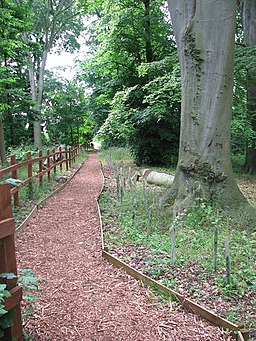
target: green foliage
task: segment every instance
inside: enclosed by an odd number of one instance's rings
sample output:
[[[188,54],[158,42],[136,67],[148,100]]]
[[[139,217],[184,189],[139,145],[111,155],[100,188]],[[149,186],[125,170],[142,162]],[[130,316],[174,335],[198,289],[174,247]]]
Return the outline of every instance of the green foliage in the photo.
[[[85,89],[78,79],[73,79],[71,82],[63,79],[55,79],[52,75],[48,74],[46,81],[46,85],[47,95],[45,99],[44,111],[45,117],[46,127],[50,141],[56,143],[70,145],[80,144],[90,142],[92,138],[92,121],[89,117],[85,96]]]
[[[233,116],[231,128],[231,145],[233,153],[238,154],[245,154],[246,146],[251,144],[252,142],[256,140],[256,133],[253,127],[252,118],[248,111],[247,102],[247,70],[256,68],[256,50],[255,46],[245,46],[241,44],[237,44],[235,50],[235,76],[234,99]]]
[[[3,337],[4,335],[4,330],[12,326],[12,317],[14,312],[12,311],[8,311],[10,312],[6,312],[3,316],[0,317],[0,337]]]
[[[37,299],[37,294],[40,290],[39,289],[39,283],[42,282],[42,279],[36,278],[34,272],[30,269],[21,269],[19,273],[18,283],[22,285],[23,290],[24,294],[23,293],[23,298],[25,302],[25,314],[24,318],[27,318],[32,315],[35,307],[35,303]]]
[[[6,284],[0,284],[0,315],[3,314],[7,313],[7,312],[4,308],[3,302],[4,304],[4,300],[6,297],[10,297],[10,293],[9,292],[6,288],[7,287]]]
[[[158,202],[163,193],[160,189],[149,187],[145,190],[141,184],[137,183],[132,193],[126,187],[123,194],[122,201],[108,192],[103,193],[100,202],[103,218],[103,223],[107,228],[104,234],[106,243],[111,249],[133,244],[138,248],[142,246],[149,249],[149,257],[142,257],[145,264],[143,269],[154,278],[159,279],[168,278],[169,282],[172,282],[170,255],[171,249],[169,230],[171,224],[175,224],[176,234],[176,252],[175,267],[185,269],[193,264],[199,268],[203,278],[210,274],[215,277],[215,284],[223,296],[239,295],[254,289],[256,285],[256,273],[254,265],[256,261],[256,245],[255,241],[256,233],[251,234],[229,218],[221,209],[214,204],[210,204],[200,200],[189,212],[185,212],[173,220],[168,207],[159,211]],[[225,240],[227,224],[230,228],[230,256],[231,278],[230,284],[226,285],[225,278],[226,265],[225,260]],[[217,244],[216,273],[214,269],[214,241],[216,228],[218,229]],[[132,216],[134,197],[136,198],[135,220]],[[148,226],[148,211],[151,210],[150,230]]]
[[[11,296],[10,292],[6,289],[7,285],[5,284],[0,284],[0,315],[3,315],[1,316],[0,317],[0,338],[4,336],[4,329],[9,328],[12,324],[11,319],[12,313],[5,310],[4,305],[4,299]],[[13,274],[9,273],[2,273],[1,275],[0,273],[0,277],[10,279],[17,277]]]
[[[151,0],[149,9],[146,8],[144,2],[122,0],[122,1],[109,1],[105,0],[101,4],[89,2],[88,8],[99,17],[90,27],[90,42],[92,49],[92,55],[81,64],[85,82],[94,89],[88,100],[88,105],[95,123],[95,128],[98,128],[97,137],[101,142],[104,148],[116,146],[130,146],[138,162],[148,162],[152,164],[167,164],[176,163],[179,131],[180,93],[178,59],[175,46],[172,40],[171,26],[167,19],[166,10],[161,0]]]
[[[133,159],[130,150],[127,148],[122,148],[114,147],[106,150],[102,150],[98,153],[99,159],[105,163],[107,163],[111,158],[113,161],[117,161],[121,162],[122,161],[126,166],[128,165],[132,165],[133,163]]]
[[[19,186],[22,182],[21,180],[10,178],[9,178],[5,181],[7,184],[11,184],[10,185],[15,187],[19,187]]]
[[[104,147],[129,144],[137,164],[147,163],[153,165],[176,165],[177,159],[179,135],[180,97],[179,71],[176,52],[171,56],[161,60],[146,64],[141,64],[139,68],[139,76],[149,80],[144,86],[138,85],[116,93],[112,103],[112,110],[97,134],[98,139],[102,141]]]
[[[29,46],[21,40],[21,34],[30,28],[30,10],[28,6],[23,3],[19,4],[11,0],[3,0],[0,5],[0,25],[1,27],[0,38],[0,118],[3,123],[3,132],[5,136],[5,144],[8,146],[19,143],[23,139],[29,139],[29,134],[25,127],[28,118],[31,113],[31,103],[28,91],[28,82],[25,71],[25,57],[29,50]],[[2,143],[0,148],[4,149]],[[0,151],[4,154],[4,150]]]
[[[34,307],[34,303],[36,299],[35,293],[39,291],[38,285],[42,280],[35,277],[34,272],[30,269],[21,269],[19,274],[18,283],[22,285],[23,291],[23,298],[25,302],[25,318],[33,314]],[[4,299],[11,296],[10,292],[6,289],[7,285],[5,284],[0,284],[0,316],[0,332],[0,338],[4,336],[4,329],[8,328],[12,326],[12,317],[15,312],[13,311],[6,311],[4,308]],[[1,273],[0,277],[7,279],[12,279],[18,277],[12,273]]]

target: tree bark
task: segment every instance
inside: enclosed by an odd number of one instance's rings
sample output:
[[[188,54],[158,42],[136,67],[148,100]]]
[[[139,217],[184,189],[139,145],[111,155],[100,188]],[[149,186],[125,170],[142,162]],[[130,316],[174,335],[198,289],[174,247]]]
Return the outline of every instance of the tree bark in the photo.
[[[224,207],[236,208],[247,201],[239,190],[234,179],[230,157],[230,133],[233,84],[233,57],[236,16],[236,0],[207,1],[203,0],[169,0],[168,3],[171,16],[180,59],[181,69],[182,95],[181,122],[181,129],[178,166],[173,186],[166,198],[174,200],[174,213],[182,211],[194,204],[195,198],[200,197],[217,202]]]
[[[244,0],[243,4],[242,17],[243,21],[244,39],[244,43],[248,46],[252,46],[256,45],[256,0]],[[253,131],[256,133],[256,69],[252,67],[247,69],[247,111],[251,121]],[[256,173],[256,141],[252,140],[248,145],[246,151],[246,158],[244,168],[246,172],[252,173]]]
[[[35,149],[36,148],[40,150],[42,149],[41,127],[40,113],[41,115],[41,103],[39,101],[38,91],[36,82],[36,78],[34,64],[33,60],[30,54],[28,54],[26,58],[27,59],[30,88],[31,98],[34,103],[34,107],[37,115],[39,116],[37,120],[36,118],[33,123],[33,129],[34,135],[33,133]],[[28,43],[29,41],[28,37],[27,37],[26,33],[23,33],[22,36],[25,43]]]
[[[154,57],[151,39],[151,30],[150,11],[150,0],[143,0],[144,6],[144,28],[145,32],[146,50],[146,60],[147,62],[151,62],[154,61]]]

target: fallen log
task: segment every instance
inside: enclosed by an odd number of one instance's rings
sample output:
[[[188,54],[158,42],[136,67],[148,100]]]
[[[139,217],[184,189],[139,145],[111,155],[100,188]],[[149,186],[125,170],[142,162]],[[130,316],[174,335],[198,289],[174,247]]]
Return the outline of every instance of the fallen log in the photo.
[[[153,171],[149,169],[144,169],[142,172],[142,177],[147,183],[156,185],[168,187],[172,185],[174,178],[175,177],[169,174]]]

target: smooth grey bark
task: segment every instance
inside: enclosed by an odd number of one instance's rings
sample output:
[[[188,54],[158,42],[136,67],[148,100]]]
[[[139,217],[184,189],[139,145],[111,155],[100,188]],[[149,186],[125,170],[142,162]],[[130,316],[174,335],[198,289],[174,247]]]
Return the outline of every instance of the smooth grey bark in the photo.
[[[256,0],[244,0],[242,4],[242,17],[243,21],[244,41],[245,45],[250,46],[256,46]],[[255,67],[247,68],[247,110],[251,120],[252,128],[256,133],[256,71]],[[246,159],[244,167],[247,172],[254,173],[256,172],[256,141],[252,141],[247,147],[246,154]]]
[[[174,213],[179,212],[193,205],[195,198],[199,197],[216,201],[224,207],[231,207],[236,208],[247,201],[239,190],[234,179],[230,157],[230,133],[233,85],[233,58],[236,17],[236,0],[221,0],[217,1],[195,0],[169,0],[168,3],[178,50],[181,68],[182,97],[181,120],[181,128],[178,164],[173,186],[164,199],[175,200],[174,207]]]
[[[34,103],[34,107],[36,112],[37,112],[38,118],[34,120],[33,124],[34,140],[34,146],[40,150],[42,149],[41,125],[40,117],[43,95],[43,84],[47,55],[44,51],[42,61],[40,64],[40,68],[38,82],[37,81],[36,73],[34,63],[32,56],[29,53],[26,58],[27,60],[30,88],[31,98]],[[29,43],[29,39],[26,33],[23,33],[22,35],[24,43]]]

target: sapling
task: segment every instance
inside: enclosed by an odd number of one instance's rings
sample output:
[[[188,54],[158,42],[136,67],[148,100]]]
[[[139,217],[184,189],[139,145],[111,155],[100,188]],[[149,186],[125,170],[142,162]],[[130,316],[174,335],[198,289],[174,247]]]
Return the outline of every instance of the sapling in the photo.
[[[225,240],[225,251],[226,269],[226,284],[230,284],[230,244],[229,227],[229,223],[227,219],[227,226]]]
[[[151,231],[152,219],[152,217],[153,205],[149,206],[148,207],[148,212],[147,227],[147,235],[149,235]]]
[[[160,200],[158,200],[157,209],[157,219],[158,227],[159,231],[161,229],[162,221],[162,217],[161,212],[162,214],[162,208]]]
[[[144,179],[143,182],[143,196],[146,209],[148,205],[147,190],[146,186],[146,182]]]
[[[123,172],[122,163],[119,169],[119,191],[120,191],[119,195],[121,203],[123,202],[124,189],[123,188]]]
[[[125,191],[126,189],[126,168],[124,163],[123,168],[123,185]]]
[[[176,239],[176,234],[175,223],[175,219],[174,221],[171,225],[170,227],[171,243],[171,266],[174,266],[175,262],[175,255]]]
[[[214,233],[214,258],[213,260],[214,272],[218,271],[217,270],[217,259],[218,243],[218,219],[213,223],[215,224]],[[218,210],[217,212],[217,219],[218,217]]]
[[[217,256],[218,240],[218,227],[216,224],[214,231],[214,260],[213,258],[214,272],[218,271],[217,270]]]
[[[132,179],[130,177],[129,179],[129,184],[131,196],[132,204],[132,223],[133,227],[135,223],[136,209],[136,203],[135,192]]]
[[[116,186],[117,198],[119,202],[120,200],[120,181],[118,172],[117,172],[115,177],[116,179]]]

